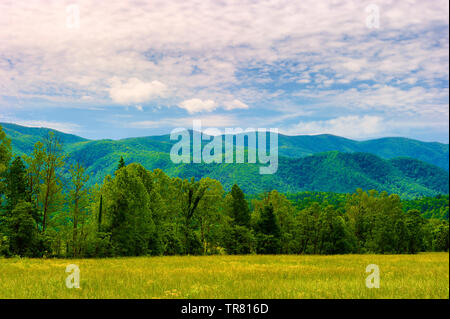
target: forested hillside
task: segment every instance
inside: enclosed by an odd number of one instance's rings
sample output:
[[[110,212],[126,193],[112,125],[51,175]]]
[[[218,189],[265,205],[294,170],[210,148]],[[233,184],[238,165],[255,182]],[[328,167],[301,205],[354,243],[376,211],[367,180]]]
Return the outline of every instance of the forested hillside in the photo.
[[[424,159],[448,169],[448,145],[436,143],[427,143],[401,138],[390,138],[359,142],[330,135],[308,136],[279,136],[279,165],[277,173],[272,175],[259,175],[259,164],[173,164],[168,155],[173,144],[168,135],[139,138],[130,138],[117,141],[109,140],[90,141],[73,135],[57,132],[56,135],[60,140],[67,155],[66,163],[78,163],[83,165],[90,176],[89,185],[101,184],[105,176],[114,172],[118,158],[123,157],[127,163],[139,163],[149,170],[160,168],[171,177],[192,178],[210,177],[219,180],[227,191],[237,182],[246,194],[255,194],[276,189],[281,192],[319,191],[344,193],[353,191],[357,188],[367,189],[377,189],[398,194],[403,198],[414,198],[418,196],[432,196],[449,193],[448,171],[422,161],[408,157],[397,158],[390,160],[385,159],[397,156],[411,156]],[[11,138],[13,153],[20,155],[30,155],[36,142],[48,134],[49,129],[29,128],[4,123],[7,135]],[[64,176],[69,179],[68,164]],[[323,153],[315,152],[328,151]]]
[[[364,141],[357,141],[341,137],[326,134],[309,136],[290,136],[279,134],[279,156],[297,158],[322,152],[337,151],[350,153],[357,152],[363,152],[373,154],[385,159],[404,157],[414,158],[439,167],[449,171],[449,145],[435,142],[426,142],[405,138],[397,137],[383,138]],[[88,140],[72,135],[54,131],[61,139],[67,152],[85,147],[90,144],[101,145],[106,152],[127,152],[131,150],[137,152],[143,150],[167,153],[175,142],[170,140],[170,135],[129,138],[116,141],[109,140],[99,141]],[[14,151],[19,154],[28,153],[33,146],[41,137],[46,135],[49,129],[43,128],[30,128],[8,123],[0,123],[11,138]],[[84,141],[88,143],[78,143]]]
[[[315,178],[308,179],[311,172],[322,183],[336,175],[326,186],[345,182],[349,185],[363,179],[374,183],[372,190],[353,189],[346,194],[307,192],[285,195],[277,189],[277,185],[267,180],[267,190],[256,195],[246,195],[237,182],[227,191],[221,182],[209,176],[197,178],[170,177],[162,169],[148,170],[138,163],[128,163],[121,157],[117,159],[114,171],[99,184],[89,185],[90,176],[83,164],[67,157],[58,136],[50,132],[36,143],[30,156],[12,156],[11,141],[0,127],[0,256],[55,257],[96,257],[152,255],[265,254],[417,253],[423,251],[449,251],[448,195],[406,201],[377,187],[396,177],[402,178],[397,187],[407,190],[406,180],[413,185],[419,178],[429,185],[439,182],[444,171],[418,161],[402,163],[408,176],[396,175],[402,171],[390,162],[370,154],[330,152],[298,159],[284,159],[292,171],[285,172],[283,177],[297,188],[317,182]],[[200,175],[210,174],[208,165],[200,165]],[[243,174],[252,168],[243,165],[239,174]],[[218,165],[224,174],[233,170]],[[74,145],[87,142],[75,140]],[[424,171],[431,176],[423,178]]]

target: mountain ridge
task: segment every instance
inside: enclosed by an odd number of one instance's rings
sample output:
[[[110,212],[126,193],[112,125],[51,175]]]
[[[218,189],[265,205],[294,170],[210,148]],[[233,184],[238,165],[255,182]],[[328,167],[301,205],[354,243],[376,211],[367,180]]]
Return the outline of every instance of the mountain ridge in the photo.
[[[169,153],[172,145],[178,141],[170,141],[168,134],[155,137],[130,138],[119,140],[87,140],[74,135],[56,132],[64,143],[69,163],[79,161],[91,176],[91,184],[102,182],[105,176],[114,174],[119,157],[123,156],[127,164],[136,162],[151,170],[158,168],[164,170],[168,175],[183,178],[196,178],[209,177],[219,180],[228,191],[235,182],[247,193],[254,194],[276,189],[282,192],[316,191],[353,192],[356,188],[373,189],[399,194],[402,198],[414,198],[422,196],[434,196],[440,194],[448,194],[448,170],[415,158],[404,156],[384,158],[370,152],[360,152],[353,147],[351,152],[346,151],[354,144],[352,140],[341,138],[349,144],[342,144],[339,149],[320,152],[321,149],[333,148],[325,142],[340,140],[339,137],[323,135],[318,139],[297,137],[307,146],[320,140],[325,140],[324,144],[309,148],[309,152],[320,151],[296,157],[292,155],[298,154],[303,145],[295,141],[293,146],[282,139],[279,143],[279,169],[274,175],[259,175],[260,164],[239,163],[203,164],[174,164],[170,159]],[[7,135],[12,139],[13,151],[18,155],[31,153],[34,143],[48,133],[49,129],[31,129],[5,125],[4,129]],[[394,139],[394,145],[390,139],[384,147],[386,157],[397,152],[392,149],[399,141]],[[412,144],[417,144],[425,151],[429,145],[419,141],[413,140]],[[369,140],[370,147],[376,147],[378,141]],[[283,148],[290,150],[291,156],[284,156]],[[439,149],[433,149],[427,155],[431,158]],[[441,159],[449,156],[445,149],[440,155]],[[402,153],[412,153],[407,144]]]
[[[298,158],[317,153],[330,151],[353,152],[361,152],[370,153],[386,159],[390,159],[398,157],[411,157],[437,166],[449,171],[449,144],[437,142],[425,142],[413,139],[402,137],[387,137],[358,141],[330,134],[308,135],[298,135],[292,136],[279,134],[278,138],[279,154],[281,156]],[[109,142],[113,144],[134,145],[140,145],[155,148],[151,150],[168,152],[175,141],[170,141],[170,134],[157,135],[153,136],[133,137],[116,140],[108,139],[97,139],[99,140],[86,139],[73,134],[69,134],[46,128],[32,128],[9,123],[0,123],[8,135],[17,137],[18,133],[29,136],[34,136],[34,139],[29,138],[28,142],[35,142],[47,132],[50,131],[56,132],[62,139],[65,145],[69,144],[69,150],[76,148],[78,143],[88,143]],[[29,145],[20,145],[24,138],[22,135],[22,140],[15,140],[15,147],[16,151],[26,153],[23,149],[25,148],[29,149]],[[28,134],[31,132],[36,132],[39,134]],[[204,144],[209,143],[204,140]]]

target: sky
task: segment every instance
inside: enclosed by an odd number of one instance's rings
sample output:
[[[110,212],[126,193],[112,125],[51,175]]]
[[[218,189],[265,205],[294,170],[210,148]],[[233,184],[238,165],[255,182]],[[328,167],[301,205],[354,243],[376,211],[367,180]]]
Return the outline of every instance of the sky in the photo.
[[[165,134],[178,127],[192,128],[192,120],[201,120],[204,128],[277,128],[280,133],[291,135],[316,134],[332,134],[360,140],[389,136],[402,136],[421,140],[449,143],[449,9],[447,1],[399,0],[390,1],[292,0],[241,0],[237,1],[179,0],[120,1],[60,0],[0,0],[0,121],[35,127],[47,127],[93,139],[132,137]]]

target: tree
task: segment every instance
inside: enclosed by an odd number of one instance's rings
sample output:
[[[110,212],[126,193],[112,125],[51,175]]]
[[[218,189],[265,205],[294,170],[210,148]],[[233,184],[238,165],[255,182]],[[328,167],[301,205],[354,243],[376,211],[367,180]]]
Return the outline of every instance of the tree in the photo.
[[[184,245],[186,254],[190,254],[195,252],[198,241],[195,235],[192,231],[192,222],[200,202],[204,196],[208,188],[208,185],[204,183],[196,182],[194,178],[191,178],[191,180],[183,180],[180,185],[181,199],[181,212],[184,219]]]
[[[368,217],[369,205],[372,200],[369,195],[361,189],[357,189],[355,194],[352,194],[350,198],[346,201],[346,210],[347,216],[349,223],[349,227],[351,232],[354,236],[356,240],[356,252],[358,253],[365,252],[365,248],[368,234]]]
[[[350,237],[344,220],[334,208],[332,205],[329,205],[321,211],[320,216],[320,241],[318,253],[322,254],[341,254],[350,252],[352,248]]]
[[[27,164],[28,168],[27,167],[28,184],[31,201],[34,205],[37,210],[40,206],[40,201],[41,185],[43,181],[43,172],[45,156],[44,144],[40,141],[34,144],[33,152],[30,157],[24,155],[24,159]]]
[[[401,240],[402,242],[406,238],[401,238],[396,234],[396,230],[401,231],[401,224],[400,222],[404,217],[399,196],[394,194],[389,195],[385,192],[382,192],[371,197],[371,205],[368,210],[367,218],[368,232],[366,247],[371,251],[377,253],[395,253],[398,248],[402,246]]]
[[[434,232],[433,249],[435,251],[449,251],[449,225],[447,221],[442,221],[436,225]]]
[[[1,205],[2,198],[2,194],[4,194],[4,186],[5,188],[4,179],[4,174],[6,173],[11,157],[11,140],[8,138],[3,130],[2,126],[0,124],[0,203]]]
[[[268,195],[268,200],[273,206],[275,215],[277,220],[280,227],[281,237],[280,236],[281,244],[281,253],[290,253],[295,251],[295,242],[293,232],[294,234],[294,227],[296,211],[291,202],[287,199],[285,195],[280,193],[276,190],[272,190]]]
[[[279,253],[281,246],[280,238],[281,236],[281,231],[278,222],[274,213],[274,209],[272,203],[269,203],[265,205],[261,213],[259,221],[257,225],[257,239],[258,243],[257,248],[257,252],[263,254],[274,254]]]
[[[100,194],[100,199],[99,203],[98,216],[97,225],[98,223],[97,230],[99,232],[101,232],[102,219],[103,207],[103,196],[104,195]]]
[[[203,254],[214,251],[214,246],[218,246],[218,230],[216,225],[221,223],[223,218],[221,210],[224,190],[220,182],[216,180],[207,177],[200,180],[201,184],[205,185],[206,189],[205,193],[202,199],[199,203],[196,215],[196,219],[199,225],[200,238],[203,248]]]
[[[86,184],[89,179],[89,175],[87,175],[84,168],[83,168],[78,161],[76,164],[71,166],[70,172],[71,176],[72,189],[69,194],[72,207],[73,234],[72,237],[72,254],[75,258],[80,252],[80,245],[78,235],[78,224],[80,216],[80,212],[84,211],[88,205],[88,189],[86,188]],[[82,219],[81,222],[85,222]]]
[[[7,210],[11,212],[19,201],[30,201],[29,191],[27,186],[27,182],[26,170],[23,162],[20,156],[17,156],[13,161],[7,172],[6,177],[6,190],[7,206]]]
[[[155,234],[157,230],[153,218],[153,204],[151,200],[151,196],[153,185],[151,174],[139,164],[131,164],[121,169],[120,169],[114,179],[106,179],[102,189],[105,214],[103,222],[105,229],[111,233],[111,243],[116,255],[121,256],[134,256],[150,254],[158,252],[157,247],[158,243],[154,243]]]
[[[233,219],[233,220],[236,225],[243,226],[249,228],[250,226],[250,210],[244,194],[237,184],[233,184],[230,194],[231,196],[229,206],[230,215]]]
[[[57,210],[59,202],[61,198],[61,193],[62,189],[59,177],[59,170],[64,164],[65,155],[62,152],[62,145],[59,138],[52,132],[48,132],[50,133],[44,138],[43,149],[44,152],[42,174],[42,183],[40,186],[40,201],[42,205],[42,232],[45,232],[47,227],[49,215],[53,212]]]
[[[118,168],[117,166],[116,172],[122,168],[126,166],[125,162],[122,156],[121,157],[119,161]]]
[[[421,251],[422,247],[423,233],[422,229],[424,222],[424,220],[419,211],[415,209],[408,211],[406,215],[406,226],[408,234],[407,240],[408,250],[409,253],[414,254]]]
[[[231,191],[227,195],[225,199],[225,210],[230,218],[226,227],[225,244],[227,252],[233,254],[246,254],[250,253],[253,245],[253,236],[250,225],[251,217],[250,210],[244,194],[237,184],[233,184]]]
[[[155,169],[151,174],[153,182],[153,188],[152,201],[154,202],[155,214],[155,224],[159,230],[157,234],[161,243],[161,254],[176,255],[185,253],[185,220],[184,215],[180,213],[182,211],[183,197],[186,195],[181,191],[183,180],[179,178],[171,178],[164,173],[161,169]]]
[[[298,253],[317,253],[319,243],[320,235],[320,225],[319,221],[320,211],[320,207],[317,202],[313,202],[310,206],[300,211],[295,221],[296,225],[294,234],[298,242],[298,247],[297,249]]]
[[[12,254],[23,256],[32,257],[38,254],[34,251],[37,244],[37,230],[36,223],[33,217],[33,206],[28,202],[20,201],[13,210],[9,222],[9,227],[10,249]]]

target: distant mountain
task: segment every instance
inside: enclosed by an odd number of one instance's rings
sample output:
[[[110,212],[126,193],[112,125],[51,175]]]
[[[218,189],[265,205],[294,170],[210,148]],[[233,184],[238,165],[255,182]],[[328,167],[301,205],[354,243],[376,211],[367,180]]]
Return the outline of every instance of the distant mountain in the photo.
[[[318,135],[308,135],[290,136],[279,134],[279,155],[287,157],[297,158],[329,151],[337,151],[350,153],[359,152],[371,153],[385,159],[390,159],[400,157],[410,157],[449,170],[449,145],[435,142],[424,142],[412,139],[399,137],[391,137],[375,139],[364,141],[357,141],[328,134]],[[123,140],[89,140],[73,135],[55,131],[61,138],[67,150],[77,149],[91,143],[96,145],[100,143],[103,148],[107,145],[116,151],[124,151],[128,148],[135,148],[168,153],[175,142],[170,140],[170,135],[166,135],[121,139]],[[32,128],[6,123],[0,123],[7,134],[13,138],[14,149],[19,153],[28,153],[35,142],[48,133],[49,129],[43,128]]]
[[[6,123],[0,123],[3,129],[9,138],[11,138],[12,142],[13,151],[18,155],[25,154],[30,154],[32,151],[35,143],[39,141],[44,137],[50,132],[54,132],[66,147],[71,146],[77,143],[84,142],[88,141],[88,140],[78,136],[70,134],[63,133],[55,130],[44,128],[27,127],[14,124]]]
[[[304,136],[279,136],[279,167],[277,173],[272,175],[259,175],[260,164],[174,164],[170,159],[169,153],[174,141],[170,141],[169,135],[113,140],[87,140],[74,135],[57,132],[63,143],[71,161],[78,160],[84,165],[91,176],[91,181],[100,183],[107,174],[112,174],[117,166],[118,160],[122,155],[127,163],[138,162],[148,169],[160,168],[170,175],[185,178],[194,177],[199,178],[207,176],[221,181],[227,190],[236,182],[248,193],[256,193],[276,189],[282,192],[315,191],[352,192],[357,188],[382,190],[399,194],[404,198],[413,198],[419,196],[433,196],[439,194],[449,194],[448,144],[429,143],[403,138],[385,138],[361,142],[330,135]],[[49,129],[29,128],[11,124],[1,124],[11,140],[15,154],[30,154],[33,148],[33,144],[48,133]]]
[[[326,151],[355,152],[361,152],[370,153],[386,159],[390,159],[398,157],[408,157],[413,158],[441,167],[448,171],[449,169],[449,145],[435,142],[426,142],[400,137],[391,137],[375,139],[364,141],[357,141],[336,136],[330,135],[298,136],[291,136],[279,135],[279,142],[280,148],[279,153],[284,156],[295,157],[300,157]]]

